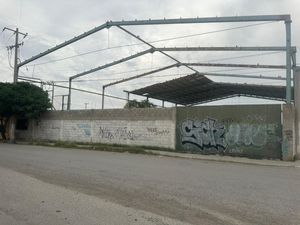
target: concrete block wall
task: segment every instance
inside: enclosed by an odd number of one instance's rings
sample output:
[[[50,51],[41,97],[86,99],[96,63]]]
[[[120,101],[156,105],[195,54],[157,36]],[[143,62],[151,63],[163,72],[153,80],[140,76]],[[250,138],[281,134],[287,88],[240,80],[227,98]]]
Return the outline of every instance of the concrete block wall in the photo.
[[[25,131],[17,131],[16,135],[18,139],[27,139],[57,141],[68,141],[75,142],[98,143],[121,144],[161,147],[175,149],[175,132],[176,108],[172,109],[135,109],[93,110],[63,111],[47,112],[38,121],[30,121],[29,129]]]
[[[245,156],[253,158],[267,158],[280,159],[282,156],[281,148],[282,136],[281,113],[281,105],[229,105],[225,106],[210,106],[188,107],[177,108],[177,139],[176,149],[186,151],[203,154],[215,154],[239,156]]]
[[[91,143],[125,144],[130,145],[153,146],[193,152],[203,154],[218,154],[242,156],[261,158],[281,158],[285,160],[294,160],[296,153],[296,139],[299,135],[295,124],[296,118],[294,105],[240,105],[238,106],[208,106],[153,109],[121,109],[62,111],[53,111],[45,113],[39,120],[31,120],[28,130],[17,130],[16,135],[18,139],[80,142]]]

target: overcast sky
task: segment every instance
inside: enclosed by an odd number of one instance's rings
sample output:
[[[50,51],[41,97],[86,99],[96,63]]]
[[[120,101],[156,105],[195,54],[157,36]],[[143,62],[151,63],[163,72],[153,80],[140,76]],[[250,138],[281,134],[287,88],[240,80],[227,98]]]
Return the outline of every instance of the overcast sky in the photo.
[[[0,0],[0,28],[7,27],[14,29],[19,26],[20,31],[29,34],[24,40],[24,44],[20,49],[20,60],[22,61],[45,50],[104,23],[109,20],[120,20],[201,17],[230,16],[280,14],[291,14],[292,20],[292,44],[300,48],[300,5],[299,0],[192,0],[188,1],[178,0],[154,0],[150,1],[136,0],[112,0],[108,1],[90,0],[75,0],[71,1],[53,0]],[[109,28],[101,31],[82,40],[22,67],[19,75],[39,78],[46,81],[61,81],[60,85],[67,85],[67,78],[83,71],[105,64],[149,48],[117,28]],[[260,24],[245,23],[182,25],[125,27],[142,38],[153,43],[156,47],[205,46],[255,46],[272,45],[281,46],[285,45],[285,30],[282,22]],[[78,79],[73,86],[98,92],[102,91],[102,85],[121,79],[149,71],[174,62],[158,53],[146,55],[114,67],[93,73]],[[248,52],[227,53],[217,52],[182,52],[170,54],[183,62],[206,62],[210,61],[236,63],[262,63],[285,64],[285,54],[274,52],[268,55],[235,58],[253,54]],[[131,90],[183,76],[192,73],[188,69],[180,67],[128,82],[108,88],[106,93],[126,98],[123,90]],[[0,33],[0,75],[1,81],[12,81],[13,71],[10,66],[13,62],[13,55],[5,47],[14,44],[14,37],[9,31]],[[88,108],[100,108],[102,97],[74,92],[72,99],[72,109],[84,108],[86,102]],[[227,68],[214,68],[196,67],[201,72],[222,70],[226,73],[278,76],[284,76],[284,71],[267,71],[259,69],[252,69],[231,71]],[[262,80],[252,80],[209,77],[213,80],[225,82],[262,83]],[[107,98],[105,104],[106,108],[122,107],[126,102]],[[67,94],[67,90],[61,89],[55,89],[55,105],[58,109],[62,101],[59,95]],[[262,102],[241,98],[224,101],[228,103]],[[263,84],[274,85],[282,85],[282,82],[267,80]],[[219,32],[225,29],[232,29],[227,31]]]

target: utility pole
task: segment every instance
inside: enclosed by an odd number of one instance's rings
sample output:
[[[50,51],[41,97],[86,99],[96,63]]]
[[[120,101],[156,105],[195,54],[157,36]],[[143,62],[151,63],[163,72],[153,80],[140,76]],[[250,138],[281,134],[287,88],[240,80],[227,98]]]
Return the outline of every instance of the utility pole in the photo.
[[[19,43],[19,34],[22,35],[23,35],[23,39],[29,34],[20,32],[18,28],[15,29],[17,30],[10,29],[12,28],[5,27],[4,26],[3,31],[8,30],[14,33],[15,35],[15,45],[7,47],[10,49],[15,48],[14,61],[14,70],[13,79],[13,83],[17,83],[18,77],[18,72],[19,68],[18,63],[18,50],[19,46],[23,45],[25,43]]]
[[[84,103],[85,107],[85,110],[87,110],[87,107],[89,103]]]

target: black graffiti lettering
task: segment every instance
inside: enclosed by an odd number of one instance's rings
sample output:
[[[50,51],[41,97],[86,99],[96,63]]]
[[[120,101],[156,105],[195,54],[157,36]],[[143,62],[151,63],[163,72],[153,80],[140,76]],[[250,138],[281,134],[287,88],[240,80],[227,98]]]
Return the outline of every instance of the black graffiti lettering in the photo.
[[[225,128],[223,124],[217,122],[216,120],[208,118],[204,120],[200,121],[187,120],[182,123],[181,128],[181,133],[182,137],[181,142],[183,144],[191,144],[196,146],[202,150],[209,149],[213,148],[219,151],[225,150],[227,146],[225,140]]]

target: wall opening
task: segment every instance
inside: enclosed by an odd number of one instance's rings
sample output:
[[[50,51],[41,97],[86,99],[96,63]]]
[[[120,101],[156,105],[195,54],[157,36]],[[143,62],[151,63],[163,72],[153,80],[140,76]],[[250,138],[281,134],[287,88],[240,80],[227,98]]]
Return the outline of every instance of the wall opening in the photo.
[[[28,130],[29,122],[29,120],[27,119],[17,119],[16,125],[16,129],[19,130]]]

